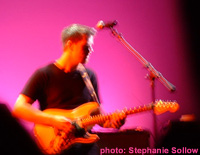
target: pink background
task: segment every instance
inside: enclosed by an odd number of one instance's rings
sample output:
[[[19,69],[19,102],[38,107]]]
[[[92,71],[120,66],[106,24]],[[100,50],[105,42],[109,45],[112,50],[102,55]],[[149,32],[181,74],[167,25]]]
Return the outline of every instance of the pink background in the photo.
[[[33,0],[0,0],[0,101],[6,104],[12,109],[16,99],[23,86],[34,70],[58,58],[62,54],[60,36],[63,27],[73,23],[79,23],[94,27],[99,20],[110,21],[117,19],[119,23],[115,28],[123,34],[124,38],[168,80],[177,87],[176,92],[172,93],[167,90],[157,79],[156,81],[156,98],[166,100],[176,100],[180,105],[180,109],[175,113],[167,113],[157,116],[158,130],[165,124],[167,120],[177,120],[184,114],[198,114],[198,105],[196,93],[196,82],[193,78],[191,70],[192,66],[189,57],[191,51],[187,45],[186,29],[184,19],[184,14],[179,1],[167,0],[96,0]],[[151,103],[151,94],[150,81],[144,78],[148,72],[136,58],[114,38],[108,28],[98,32],[95,40],[94,51],[88,64],[89,67],[97,72],[99,83],[99,90],[103,106],[106,112],[110,112],[127,107],[132,107]],[[126,123],[123,128],[134,128],[139,126],[147,130],[153,131],[153,119],[151,111],[129,116]]]

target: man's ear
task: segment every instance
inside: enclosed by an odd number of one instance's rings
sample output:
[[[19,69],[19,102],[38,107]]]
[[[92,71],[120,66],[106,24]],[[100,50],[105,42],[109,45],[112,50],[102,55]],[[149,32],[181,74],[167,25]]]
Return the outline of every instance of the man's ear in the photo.
[[[72,48],[72,42],[73,41],[69,40],[64,44],[64,51],[68,49]]]

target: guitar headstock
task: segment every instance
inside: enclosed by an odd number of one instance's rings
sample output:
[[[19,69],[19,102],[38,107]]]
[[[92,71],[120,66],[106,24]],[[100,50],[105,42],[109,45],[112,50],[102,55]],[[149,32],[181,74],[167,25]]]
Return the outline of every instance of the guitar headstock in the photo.
[[[173,101],[166,101],[158,100],[158,102],[157,100],[153,106],[154,113],[158,115],[159,114],[161,114],[168,111],[172,113],[176,112],[179,108],[179,104],[177,102]]]

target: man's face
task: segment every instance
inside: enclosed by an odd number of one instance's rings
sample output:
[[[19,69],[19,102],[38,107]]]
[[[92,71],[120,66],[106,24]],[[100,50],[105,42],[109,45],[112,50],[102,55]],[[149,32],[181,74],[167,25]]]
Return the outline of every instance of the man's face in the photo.
[[[93,41],[93,36],[89,37],[88,40],[85,36],[81,41],[79,41],[72,46],[74,46],[73,55],[76,62],[77,63],[83,63],[83,64],[87,62],[89,59],[90,54],[93,52],[93,47],[92,49]]]

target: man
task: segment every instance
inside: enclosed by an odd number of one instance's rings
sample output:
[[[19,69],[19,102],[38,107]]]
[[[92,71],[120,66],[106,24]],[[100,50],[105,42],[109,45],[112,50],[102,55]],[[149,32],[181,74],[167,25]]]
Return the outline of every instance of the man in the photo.
[[[55,115],[43,112],[43,110],[51,108],[66,109],[73,109],[85,103],[93,101],[93,99],[86,86],[80,73],[77,69],[79,63],[83,64],[87,62],[91,53],[93,50],[92,48],[94,36],[96,32],[94,29],[86,26],[77,24],[73,24],[63,30],[62,34],[63,52],[60,58],[53,63],[49,64],[46,66],[37,70],[36,71],[29,80],[20,94],[18,98],[14,107],[13,113],[16,117],[21,118],[25,120],[30,121],[36,124],[40,124],[53,127],[58,130],[67,131],[71,131],[73,127],[70,120],[64,116],[59,115]],[[78,154],[90,154],[94,155],[94,152],[98,152],[94,144],[80,145],[74,145],[71,149],[67,150],[68,154],[75,154],[74,151]],[[100,125],[109,128],[120,128],[124,124],[125,116],[122,112],[119,114],[115,113],[110,120]],[[97,81],[94,72],[89,69],[86,69],[91,81],[98,98],[98,90]],[[35,108],[31,105],[38,99],[40,106],[40,110]],[[101,109],[97,112],[101,113]],[[81,124],[78,125],[81,127]]]

